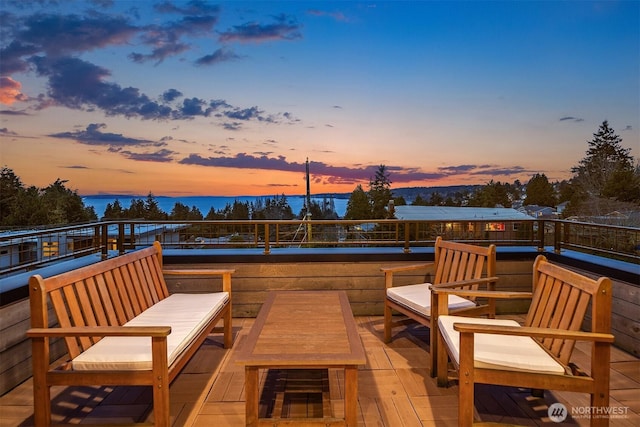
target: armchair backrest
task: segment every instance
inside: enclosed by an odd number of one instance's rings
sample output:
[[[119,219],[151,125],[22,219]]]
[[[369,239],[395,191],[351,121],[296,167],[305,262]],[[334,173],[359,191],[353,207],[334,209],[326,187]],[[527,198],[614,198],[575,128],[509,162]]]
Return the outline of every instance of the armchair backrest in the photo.
[[[496,274],[496,247],[492,244],[487,247],[479,246],[444,240],[438,236],[435,242],[435,276],[432,283],[439,284],[463,280],[478,279],[484,277],[494,277]],[[479,285],[475,284],[460,289],[477,290]]]
[[[582,326],[590,305],[591,309],[591,332],[604,333],[610,333],[611,321],[611,280],[605,277],[595,280],[548,262],[545,256],[539,255],[534,262],[533,277],[533,295],[531,305],[525,322],[525,326],[579,331]],[[540,341],[545,348],[563,364],[568,364],[575,344],[573,340],[547,338]]]

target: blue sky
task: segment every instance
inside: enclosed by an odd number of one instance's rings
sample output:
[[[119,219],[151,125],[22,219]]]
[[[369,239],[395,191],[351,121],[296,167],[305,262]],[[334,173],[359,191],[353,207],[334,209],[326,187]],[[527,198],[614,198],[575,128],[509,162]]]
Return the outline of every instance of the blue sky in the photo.
[[[45,186],[60,177],[82,194],[107,193],[174,195],[260,195],[305,193],[304,163],[309,158],[313,192],[351,192],[359,183],[366,187],[380,163],[388,167],[393,187],[449,185],[525,181],[538,172],[555,181],[570,178],[570,169],[583,157],[594,132],[606,119],[637,159],[640,142],[640,1],[476,1],[288,2],[130,1],[0,1],[0,163],[13,169],[27,185]]]

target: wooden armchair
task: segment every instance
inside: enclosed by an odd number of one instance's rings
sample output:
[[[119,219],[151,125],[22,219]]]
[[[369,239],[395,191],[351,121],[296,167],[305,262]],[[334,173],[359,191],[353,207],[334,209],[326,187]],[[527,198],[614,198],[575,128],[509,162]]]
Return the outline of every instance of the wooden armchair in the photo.
[[[534,262],[532,302],[523,327],[511,320],[495,319],[478,319],[447,315],[446,297],[457,290],[435,289],[434,307],[439,311],[438,326],[438,385],[443,386],[448,383],[447,355],[451,357],[452,366],[458,371],[459,397],[459,426],[465,427],[473,425],[474,411],[474,383],[480,383],[531,388],[535,390],[553,389],[591,394],[591,407],[607,409],[609,404],[610,346],[615,338],[610,333],[612,295],[610,279],[604,277],[594,280],[548,262],[541,254]],[[592,345],[590,375],[569,362],[576,340],[590,341]],[[608,426],[608,417],[591,417],[591,426]],[[590,332],[579,331],[590,307]],[[469,291],[460,293],[464,296],[481,296],[489,293]],[[502,296],[517,297],[517,292]]]
[[[488,290],[495,291],[495,284],[498,279],[495,275],[496,265],[496,245],[485,247],[443,240],[438,236],[435,243],[435,262],[380,268],[385,275],[386,295],[384,305],[384,342],[391,342],[393,327],[402,323],[393,321],[392,310],[402,313],[410,319],[430,328],[431,366],[431,374],[435,377],[437,360],[436,356],[437,338],[436,330],[438,312],[432,309],[432,288],[453,288],[461,290],[478,290],[480,285],[485,285]],[[467,316],[487,315],[491,318],[495,317],[495,302],[492,298],[486,299],[483,304],[479,304],[475,297],[463,297],[452,295],[448,300],[448,307],[451,313]],[[421,283],[394,287],[394,274],[415,270],[427,270],[431,268],[433,273],[432,283]]]

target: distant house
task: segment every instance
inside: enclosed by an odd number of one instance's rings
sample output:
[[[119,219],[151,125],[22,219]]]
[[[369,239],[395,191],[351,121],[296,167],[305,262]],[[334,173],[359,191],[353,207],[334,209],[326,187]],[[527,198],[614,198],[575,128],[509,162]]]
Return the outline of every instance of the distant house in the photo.
[[[425,206],[405,206],[395,206],[395,218],[403,220],[419,220],[440,222],[440,234],[454,233],[456,236],[463,235],[469,238],[489,238],[493,237],[501,240],[514,239],[521,228],[523,220],[531,220],[531,216],[512,208],[489,208],[467,207]]]
[[[535,205],[523,205],[519,210],[524,212],[528,215],[535,218],[556,218],[557,214],[556,210],[552,207]]]

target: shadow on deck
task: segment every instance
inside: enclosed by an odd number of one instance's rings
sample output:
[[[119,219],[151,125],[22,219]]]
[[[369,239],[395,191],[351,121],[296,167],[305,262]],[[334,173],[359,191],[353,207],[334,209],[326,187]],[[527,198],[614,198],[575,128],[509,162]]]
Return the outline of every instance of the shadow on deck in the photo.
[[[355,317],[366,352],[367,364],[359,370],[359,426],[457,426],[457,385],[439,389],[429,374],[428,329],[417,325],[397,330],[393,342],[386,346],[381,340],[383,327],[382,317]],[[253,323],[253,318],[234,318],[235,349],[224,350],[217,335],[206,342],[171,386],[171,413],[173,426],[199,426],[235,427],[244,425],[244,372],[242,367],[235,364],[234,355]],[[475,407],[482,421],[534,426],[545,425],[589,426],[589,417],[579,415],[589,406],[588,395],[564,392],[546,392],[543,398],[534,398],[526,389],[477,385]],[[151,390],[147,387],[62,387],[52,389],[54,423],[82,424],[86,423],[105,424],[151,422]],[[617,407],[616,416],[611,418],[611,426],[640,426],[640,359],[613,347],[611,361],[611,407]],[[316,415],[328,411],[342,417],[343,372],[331,369],[326,377],[319,378],[321,391],[307,390],[278,403],[285,416]],[[0,427],[18,427],[33,426],[32,383],[31,379],[0,398]],[[276,394],[273,389],[280,387],[282,378],[264,371],[261,382],[269,386],[263,393],[263,411],[271,411]],[[563,403],[570,412],[578,411],[560,424],[550,421],[547,411],[549,406],[557,402]],[[588,370],[589,344],[578,343],[572,360]]]

